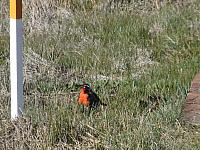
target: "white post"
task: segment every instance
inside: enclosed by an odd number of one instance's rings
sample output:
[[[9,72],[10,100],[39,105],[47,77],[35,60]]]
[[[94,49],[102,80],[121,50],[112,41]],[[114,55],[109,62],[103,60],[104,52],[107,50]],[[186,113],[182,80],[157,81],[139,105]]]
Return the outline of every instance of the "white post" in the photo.
[[[11,119],[15,119],[15,118],[20,116],[23,112],[24,103],[23,94],[23,58],[22,54],[23,46],[23,33],[22,14],[22,0],[10,0],[10,70],[11,90]]]

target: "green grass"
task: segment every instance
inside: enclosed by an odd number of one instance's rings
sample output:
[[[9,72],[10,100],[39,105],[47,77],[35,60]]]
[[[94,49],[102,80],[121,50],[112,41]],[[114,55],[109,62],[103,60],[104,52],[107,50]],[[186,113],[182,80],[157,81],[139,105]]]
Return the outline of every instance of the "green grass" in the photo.
[[[25,36],[25,52],[28,53],[30,48],[53,65],[65,68],[61,72],[57,71],[60,76],[56,74],[50,74],[51,68],[41,73],[42,75],[37,77],[36,82],[27,87],[25,91],[25,113],[23,118],[13,122],[10,121],[10,97],[3,95],[0,100],[1,101],[0,110],[1,114],[0,127],[0,148],[17,149],[52,149],[56,148],[61,149],[151,149],[199,149],[199,128],[186,125],[181,121],[181,111],[192,79],[199,70],[200,63],[199,38],[198,22],[200,18],[198,14],[200,3],[196,2],[180,7],[168,4],[160,10],[149,11],[148,15],[142,10],[114,10],[111,12],[97,11],[85,14],[75,13],[72,19],[67,20],[57,19],[60,25],[60,29],[56,33],[54,28],[47,29],[40,33],[34,32]],[[89,82],[100,97],[108,106],[99,110],[93,111],[89,117],[85,114],[80,112],[76,102],[79,90],[77,84],[83,81]],[[8,39],[0,37],[0,43],[7,43],[7,44],[0,44],[0,51],[5,54],[8,46]],[[6,89],[9,90],[9,81],[2,82],[2,91]],[[69,79],[61,78],[61,75],[66,76],[65,72],[73,72]],[[100,75],[108,78],[105,80],[98,80],[94,78]],[[2,75],[2,78],[8,78],[9,74],[5,70],[6,74]],[[155,99],[156,96],[159,97],[158,104]],[[7,65],[1,63],[1,67]],[[5,62],[5,58],[1,59]]]
[[[0,36],[0,64],[5,64],[6,57],[8,54],[8,45],[9,47],[8,43],[9,45],[8,37],[4,35]]]

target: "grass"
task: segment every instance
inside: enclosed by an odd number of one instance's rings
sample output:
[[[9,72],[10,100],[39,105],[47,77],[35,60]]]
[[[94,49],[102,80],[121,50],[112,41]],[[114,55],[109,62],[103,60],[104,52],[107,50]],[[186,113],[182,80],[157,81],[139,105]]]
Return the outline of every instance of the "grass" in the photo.
[[[79,8],[82,13],[75,10],[67,20],[59,16],[48,26],[28,32],[31,27],[28,21],[28,15],[24,14],[25,22],[25,48],[24,53],[28,54],[34,52],[45,60],[45,65],[27,62],[24,65],[30,65],[31,69],[25,72],[26,80],[24,93],[25,97],[25,109],[24,116],[15,121],[10,121],[9,68],[5,57],[0,57],[1,63],[1,77],[2,81],[0,90],[0,119],[0,149],[199,149],[199,128],[186,125],[181,121],[181,111],[192,79],[199,70],[199,18],[199,2],[192,2],[181,6],[177,6],[173,4],[167,4],[159,10],[152,10],[146,5],[143,9],[131,8],[132,4],[127,5],[127,9],[113,9],[109,11],[97,10],[93,12],[91,7],[86,12]],[[90,116],[80,112],[76,102],[79,90],[77,84],[82,83],[82,79],[89,83],[108,106],[92,112]],[[8,38],[0,36],[0,54],[7,56],[9,47]],[[33,76],[26,76],[30,72]]]
[[[6,63],[5,62],[6,57],[8,54],[8,49],[7,48],[8,44],[9,40],[8,42],[8,37],[4,35],[0,36],[0,64]]]

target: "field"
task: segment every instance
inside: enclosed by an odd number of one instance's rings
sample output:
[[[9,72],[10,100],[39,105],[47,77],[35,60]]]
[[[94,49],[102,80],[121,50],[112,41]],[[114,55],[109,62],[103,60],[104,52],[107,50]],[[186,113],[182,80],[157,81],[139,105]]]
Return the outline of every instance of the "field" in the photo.
[[[110,3],[102,0],[96,1],[60,0],[56,2],[49,0],[39,1],[24,0],[23,14],[24,30],[24,88],[25,110],[22,118],[14,121],[10,121],[10,90],[9,67],[9,3],[1,0],[0,41],[0,149],[95,149],[99,150],[108,149],[128,149],[147,150],[151,149],[162,150],[179,150],[200,149],[200,127],[189,125],[181,121],[181,112],[192,79],[200,68],[200,2],[193,0],[178,2],[163,2],[162,7],[158,8],[149,1],[114,2]],[[90,84],[103,102],[107,103],[108,107],[102,107],[97,110],[93,110],[89,117],[86,113],[81,113],[76,101],[80,90],[79,85],[84,81]]]

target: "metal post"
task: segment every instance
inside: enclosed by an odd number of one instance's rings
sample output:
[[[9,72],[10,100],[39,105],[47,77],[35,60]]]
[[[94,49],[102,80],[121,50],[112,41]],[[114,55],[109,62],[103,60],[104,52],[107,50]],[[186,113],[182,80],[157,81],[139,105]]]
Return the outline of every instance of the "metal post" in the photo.
[[[23,46],[23,33],[22,14],[22,0],[10,0],[10,69],[11,89],[11,119],[15,119],[17,117],[21,116],[23,112],[24,107],[23,90],[23,58],[22,54]]]

